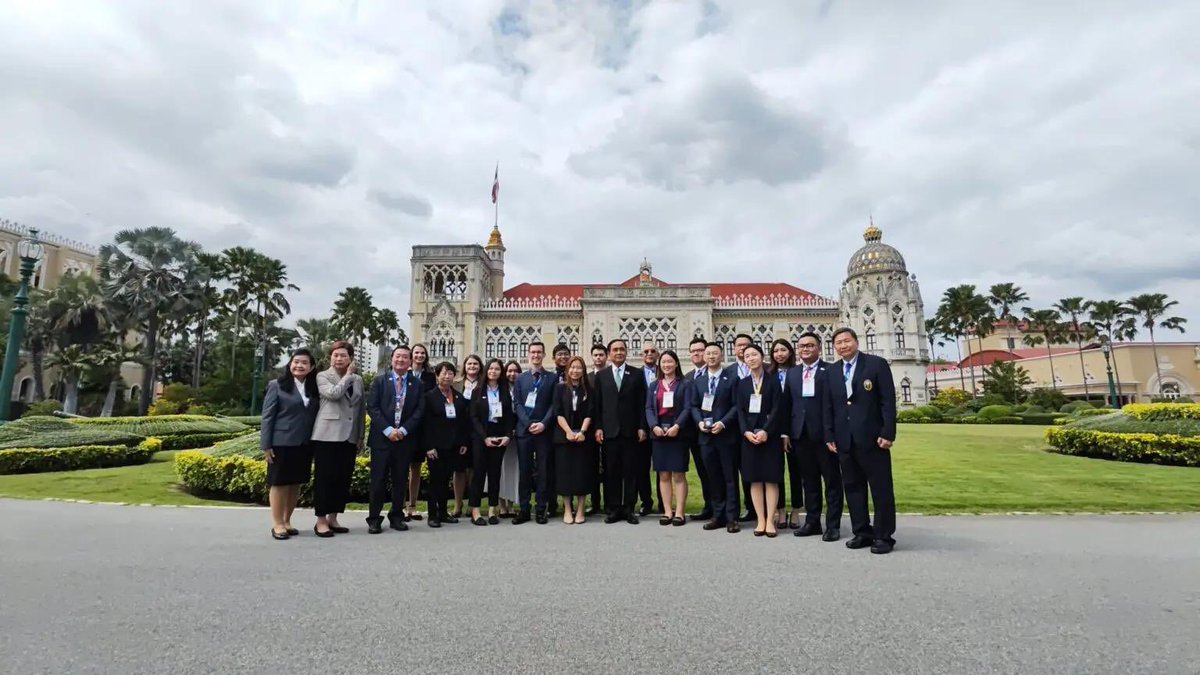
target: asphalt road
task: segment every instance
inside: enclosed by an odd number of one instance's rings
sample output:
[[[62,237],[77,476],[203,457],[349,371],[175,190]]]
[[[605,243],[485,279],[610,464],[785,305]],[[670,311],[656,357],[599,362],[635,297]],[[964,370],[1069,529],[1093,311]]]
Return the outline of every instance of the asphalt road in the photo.
[[[272,541],[265,510],[143,507],[0,500],[0,673],[238,673],[575,672],[1200,673],[1200,516],[901,517],[897,550],[887,557],[790,535],[773,540],[701,530],[697,523],[681,528],[626,524],[454,526],[368,536],[358,513],[344,519],[354,532],[327,540],[306,534],[285,542]]]

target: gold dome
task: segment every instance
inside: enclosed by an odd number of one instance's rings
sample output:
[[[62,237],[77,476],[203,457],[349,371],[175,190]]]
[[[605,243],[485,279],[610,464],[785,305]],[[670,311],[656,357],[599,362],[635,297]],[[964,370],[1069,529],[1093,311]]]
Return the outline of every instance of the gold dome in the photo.
[[[892,246],[882,243],[882,230],[874,225],[873,220],[865,231],[863,236],[866,243],[851,258],[847,268],[847,278],[853,277],[860,274],[898,272],[906,274],[906,266],[903,256]]]
[[[500,232],[498,226],[494,226],[489,238],[486,248],[504,248]]]
[[[882,236],[882,230],[872,224],[864,231],[864,240],[869,243],[872,242],[877,242],[881,240]]]

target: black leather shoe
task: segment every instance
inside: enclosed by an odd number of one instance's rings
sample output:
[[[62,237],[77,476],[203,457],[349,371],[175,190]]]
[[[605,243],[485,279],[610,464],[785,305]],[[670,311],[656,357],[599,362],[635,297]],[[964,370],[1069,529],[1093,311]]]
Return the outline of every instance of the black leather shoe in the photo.
[[[513,518],[512,523],[516,525],[522,524],[530,521],[531,517],[529,511],[522,510]]]
[[[271,532],[273,539],[278,540],[286,540],[290,538],[286,531],[282,533],[277,532],[272,527]]]
[[[324,531],[320,531],[317,525],[314,525],[314,534],[319,537],[324,538],[329,538],[335,536],[333,529],[328,529]]]
[[[441,523],[450,524],[455,524],[459,522],[459,518],[453,515],[443,516],[438,519]]]
[[[334,533],[339,534],[345,534],[350,532],[349,528],[342,526],[334,526],[330,528]]]
[[[479,526],[485,526],[489,523],[486,519],[481,516],[481,517],[476,518],[471,521],[474,525]]]
[[[639,512],[636,514],[641,517],[647,517],[653,512],[649,505],[643,505]]]
[[[729,533],[739,533],[742,529],[739,522],[732,522],[727,525],[726,530]]]
[[[671,524],[676,527],[685,525],[686,521],[684,517],[675,517],[671,519]]]
[[[871,553],[876,554],[889,554],[894,548],[894,542],[890,542],[885,540],[876,540],[870,548]]]
[[[751,511],[747,511],[738,518],[739,522],[752,522],[757,520],[757,515]]]
[[[368,534],[378,534],[382,533],[382,517],[377,517],[373,518],[369,517],[365,519],[368,525]]]
[[[535,516],[535,520],[537,524],[543,525],[548,523],[548,517],[547,512],[543,511],[538,511]]]
[[[626,521],[630,524],[638,524],[639,520],[638,515],[631,513],[626,517]]]
[[[493,525],[498,525],[500,521],[500,517],[494,516],[489,516],[488,521],[487,519],[488,524]]]
[[[660,526],[667,526],[671,524],[672,520],[669,516],[661,516],[658,521]]]
[[[603,521],[607,524],[613,524],[619,522],[625,518],[619,512],[614,512],[607,515]]]
[[[297,536],[300,534],[298,529],[292,528],[287,528],[286,533],[290,536]]]
[[[822,536],[822,540],[828,542],[832,542],[836,541],[840,539],[840,528],[828,528]]]
[[[427,517],[427,523],[430,528],[441,528],[441,523],[438,518],[431,516]]]
[[[409,531],[409,526],[401,519],[397,518],[397,519],[391,521],[390,525],[390,529],[398,531]]]
[[[707,521],[713,519],[713,514],[711,510],[705,509],[698,513],[694,514],[688,514],[688,518],[693,521]]]
[[[869,547],[874,544],[874,539],[860,535],[856,535],[846,542],[846,547],[852,549],[860,549]]]
[[[795,530],[793,534],[797,537],[805,537],[819,535],[823,533],[819,525],[809,523],[805,523]]]
[[[710,520],[703,525],[703,529],[708,531],[715,530],[725,528],[728,524],[724,521],[718,520]]]

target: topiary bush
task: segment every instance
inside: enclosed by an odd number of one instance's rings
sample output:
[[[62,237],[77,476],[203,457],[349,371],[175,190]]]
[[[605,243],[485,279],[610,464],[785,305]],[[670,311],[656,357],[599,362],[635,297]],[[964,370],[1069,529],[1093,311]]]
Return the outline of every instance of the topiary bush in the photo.
[[[201,496],[215,496],[266,504],[268,491],[266,480],[266,463],[262,460],[240,455],[214,456],[202,450],[186,450],[175,455],[175,469],[180,482],[188,491]],[[369,457],[361,455],[357,457],[351,483],[350,496],[352,500],[367,501],[369,488]],[[311,481],[301,489],[300,505],[311,506]]]
[[[1113,414],[1117,414],[1119,412],[1112,409],[1106,408],[1092,408],[1088,409],[1079,409],[1071,415],[1076,418],[1091,417]]]
[[[180,434],[165,436],[162,441],[164,450],[178,450],[210,447],[217,443],[244,436],[248,436],[258,443],[258,434],[252,431],[237,432]]]
[[[221,419],[229,419],[240,423],[252,428],[257,429],[261,427],[261,416],[225,416]]]
[[[159,450],[161,443],[151,437],[134,446],[116,445],[86,445],[67,447],[41,448],[16,448],[0,449],[0,474],[31,473],[62,471],[123,466],[146,463]]]
[[[989,420],[1004,417],[1009,417],[1013,415],[1012,407],[1007,405],[998,404],[986,406],[980,409],[976,416],[981,420]]]
[[[144,440],[144,436],[119,430],[96,428],[75,428],[73,424],[64,429],[34,431],[27,434],[12,435],[9,425],[5,425],[4,440],[0,440],[0,449],[33,448],[66,448],[86,446],[123,446],[132,447]]]
[[[1069,425],[1061,427],[1053,427],[1046,430],[1045,439],[1054,451],[1063,454],[1133,462],[1188,466],[1200,466],[1200,437],[1188,437],[1171,434],[1136,433],[1118,433],[1099,431]]]
[[[87,427],[99,427],[122,430],[144,436],[152,436],[165,437],[175,435],[208,434],[231,434],[244,433],[252,430],[248,426],[229,418],[221,418],[199,415],[166,415],[153,417],[123,417],[72,419],[67,423]]]
[[[1021,411],[1022,414],[1029,414],[1042,413],[1053,412],[1048,410],[1042,406],[1034,404],[1031,404],[1026,407],[1024,411]],[[1013,412],[1016,412],[1015,407]]]
[[[50,416],[57,412],[61,412],[63,409],[62,403],[56,400],[50,399],[36,402],[29,405],[22,414],[22,418],[34,416]]]
[[[1071,414],[1079,410],[1093,409],[1093,406],[1089,403],[1085,401],[1073,401],[1063,405],[1059,408],[1059,412]]]
[[[929,418],[933,420],[939,420],[943,415],[942,410],[935,406],[931,405],[916,406],[913,411],[920,416]]]
[[[1020,414],[1028,411],[1029,405],[1024,403],[1020,403],[1012,406],[1013,414]]]
[[[1035,413],[1027,412],[1019,416],[1023,424],[1032,425],[1051,425],[1056,424],[1058,420],[1066,419],[1066,415],[1059,413],[1049,413],[1041,412]]]
[[[897,412],[897,423],[910,423],[927,424],[939,421],[927,416],[921,414],[915,410],[902,410]]]
[[[1160,403],[1152,403],[1150,404],[1127,404],[1121,409],[1126,415],[1139,420],[1151,420],[1200,419],[1200,404]]]
[[[942,389],[934,398],[931,402],[932,405],[943,410],[948,410],[964,406],[971,400],[971,395],[964,391],[957,389]]]

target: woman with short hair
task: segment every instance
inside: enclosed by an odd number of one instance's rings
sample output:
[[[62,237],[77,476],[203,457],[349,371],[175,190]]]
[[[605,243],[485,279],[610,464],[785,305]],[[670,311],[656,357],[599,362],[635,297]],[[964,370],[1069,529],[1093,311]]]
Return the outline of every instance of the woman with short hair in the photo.
[[[344,513],[349,494],[357,453],[363,442],[364,426],[365,386],[353,363],[354,348],[349,342],[340,341],[334,343],[330,351],[330,368],[317,374],[316,379],[320,400],[312,437],[314,460],[313,504],[316,517],[315,533],[320,537],[329,537],[350,531],[338,523],[338,515]]]
[[[273,522],[272,537],[277,540],[285,540],[300,533],[291,525],[291,517],[296,507],[301,489],[310,480],[313,457],[310,439],[319,403],[318,389],[315,377],[311,377],[314,366],[314,358],[308,349],[301,348],[293,352],[284,371],[278,378],[268,383],[263,403],[260,431],[260,445],[267,464],[266,479],[269,490],[268,498]]]
[[[427,496],[427,524],[436,529],[444,523],[458,523],[458,518],[450,515],[446,510],[447,487],[455,456],[467,453],[470,438],[467,402],[453,386],[457,368],[453,363],[444,360],[435,367],[436,386],[425,394],[425,417],[423,423],[422,445],[429,469],[429,476]]]

